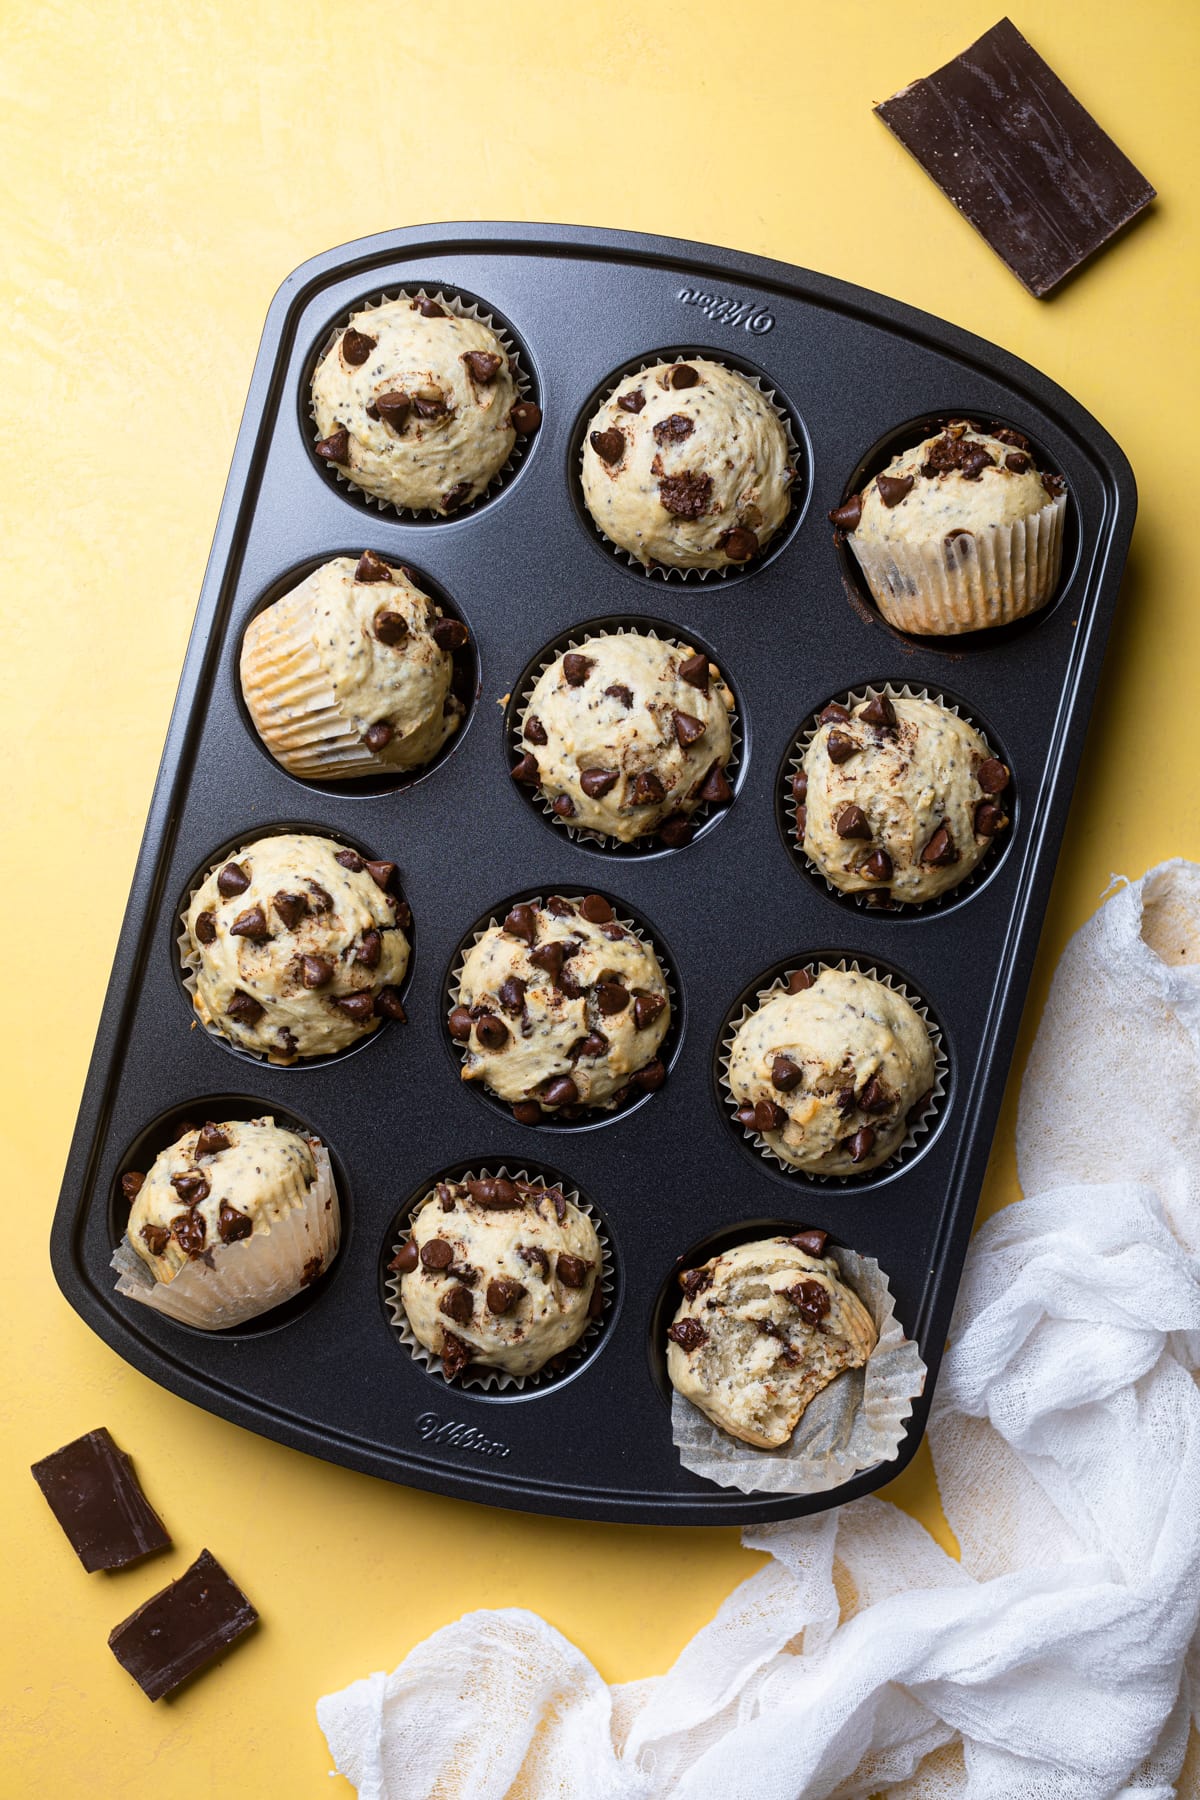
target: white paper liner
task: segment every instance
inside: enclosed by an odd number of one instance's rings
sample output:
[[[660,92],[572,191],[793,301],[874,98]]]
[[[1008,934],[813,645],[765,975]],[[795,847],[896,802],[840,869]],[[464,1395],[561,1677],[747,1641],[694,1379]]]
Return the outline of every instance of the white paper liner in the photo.
[[[639,622],[570,638],[566,646],[550,654],[535,668],[521,697],[512,735],[514,750],[523,736],[525,720],[537,682],[559,657],[581,649],[586,644],[605,637],[627,635],[642,636],[680,650],[685,649],[700,654],[689,641],[666,636]],[[592,843],[616,854],[668,848],[657,843],[657,826],[628,841],[594,829],[575,826],[555,813],[549,800],[539,794],[531,797],[547,819],[574,841]],[[725,776],[733,787],[740,766],[742,738],[736,705],[728,716],[731,740],[730,756],[724,767]],[[703,802],[686,816],[697,831],[711,817],[732,805],[732,800],[721,803]],[[720,679],[733,692],[722,671]],[[708,659],[719,667],[715,657]]]
[[[217,1243],[181,1269],[171,1282],[159,1282],[125,1237],[112,1255],[110,1266],[118,1272],[117,1291],[176,1321],[205,1330],[219,1330],[242,1324],[288,1301],[302,1291],[304,1267],[319,1255],[324,1273],[334,1260],[340,1243],[340,1206],[326,1147],[309,1138],[317,1168],[317,1177],[302,1201],[280,1219],[256,1227],[249,1237],[230,1244]]]
[[[662,974],[670,1008],[671,1020],[655,1058],[659,1055],[675,1024],[676,1018],[677,995],[670,968],[657,943],[633,920],[614,913],[614,920],[654,954]],[[461,998],[461,985],[466,959],[465,955],[451,973],[450,992],[452,1006],[459,1005]],[[611,1099],[604,1102],[590,1103],[583,1106],[584,1115],[610,1114],[627,1103]],[[473,933],[466,955],[475,947],[488,930],[500,925],[505,914],[491,916],[485,924]],[[561,1121],[558,1109],[543,1114],[543,1122],[571,1124],[571,1120]],[[556,895],[578,906],[587,894],[560,894]],[[488,1094],[504,1107],[512,1104],[498,1096],[482,1082]],[[454,1047],[465,1062],[466,1047],[455,1042]],[[544,896],[521,904],[544,905]]]
[[[684,1468],[716,1484],[749,1493],[805,1495],[830,1491],[867,1469],[897,1457],[916,1398],[923,1392],[926,1370],[915,1341],[907,1339],[896,1316],[888,1279],[875,1260],[848,1249],[831,1247],[825,1253],[835,1261],[843,1280],[861,1299],[879,1332],[878,1344],[863,1368],[842,1371],[807,1407],[788,1443],[775,1450],[756,1449],[725,1433],[680,1394],[672,1392],[672,1437]]]
[[[733,1114],[742,1103],[731,1093],[729,1067],[735,1036],[745,1021],[775,992],[786,991],[789,975],[801,968],[814,975],[824,968],[854,973],[877,981],[895,991],[913,1007],[927,1028],[934,1053],[934,1077],[929,1100],[919,1115],[909,1120],[905,1137],[885,1161],[861,1173],[837,1175],[797,1167],[781,1157],[758,1132],[743,1132],[763,1157],[791,1176],[813,1183],[843,1187],[860,1186],[899,1166],[917,1145],[919,1139],[931,1129],[944,1093],[948,1064],[942,1034],[922,998],[891,973],[855,959],[841,959],[835,962],[813,962],[798,964],[781,974],[768,987],[758,990],[753,999],[729,1025],[722,1041],[719,1068],[724,1100]],[[744,1129],[734,1121],[735,1128],[741,1133]]]
[[[615,1284],[611,1245],[601,1221],[589,1203],[564,1183],[547,1184],[543,1177],[530,1174],[522,1168],[513,1174],[504,1163],[495,1168],[475,1169],[454,1177],[457,1182],[502,1177],[543,1189],[556,1185],[566,1200],[592,1223],[601,1248],[601,1268],[599,1278],[603,1299],[601,1311],[595,1318],[589,1317],[581,1336],[564,1351],[556,1353],[555,1361],[562,1359],[557,1370],[546,1366],[521,1377],[500,1369],[469,1363],[463,1372],[452,1378],[445,1375],[440,1354],[422,1345],[413,1331],[401,1299],[401,1275],[391,1273],[384,1286],[391,1323],[404,1347],[431,1375],[443,1381],[447,1387],[470,1388],[483,1392],[516,1392],[551,1385],[588,1349],[589,1343],[601,1329],[607,1309],[611,1305]],[[427,1196],[413,1207],[399,1236],[392,1245],[391,1254],[395,1257],[411,1237],[412,1223],[420,1211],[436,1200],[436,1182]]]
[[[886,917],[890,910],[908,917],[945,908],[972,891],[997,848],[997,838],[993,838],[969,872],[951,888],[924,902],[907,902],[891,894],[886,908],[874,903],[875,890],[849,890],[838,887],[806,853],[796,817],[798,803],[791,787],[792,776],[801,771],[807,752],[821,727],[816,713],[796,737],[785,772],[785,808],[792,844],[807,872],[831,894],[877,916]],[[821,709],[836,702],[849,709],[879,694],[889,698],[926,699],[938,705],[970,725],[982,740],[990,758],[998,754],[978,720],[941,693],[920,685],[885,682],[853,690],[824,702]]]
[[[399,300],[431,299],[456,316],[477,322],[490,330],[504,349],[518,401],[532,396],[532,382],[524,367],[515,341],[505,327],[477,302],[466,303],[455,291],[422,285],[385,292],[354,304],[328,332],[309,371],[306,413],[319,442],[319,432],[311,396],[312,377],[330,349],[354,317]],[[358,500],[383,512],[391,512],[403,520],[440,520],[469,517],[515,474],[528,451],[530,439],[518,433],[508,457],[478,497],[447,515],[430,508],[407,508],[368,491],[343,472],[339,465],[327,464],[339,484]]]
[[[595,404],[591,416],[609,401],[619,386],[631,376],[700,359],[717,363],[742,377],[762,395],[778,418],[786,437],[790,465],[795,472],[789,491],[788,510],[768,543],[747,563],[734,563],[715,569],[684,567],[656,563],[649,567],[633,554],[615,543],[602,529],[584,502],[584,510],[598,537],[614,556],[645,577],[683,582],[690,579],[704,581],[713,576],[723,579],[728,575],[755,569],[787,530],[795,505],[796,489],[800,474],[801,451],[793,429],[790,413],[779,398],[777,390],[758,377],[724,358],[715,350],[706,349],[688,356],[649,359],[618,377]],[[582,468],[587,439],[586,432],[581,444],[578,476],[582,491]]]
[[[951,635],[1008,624],[1040,610],[1052,597],[1059,578],[1067,495],[1062,493],[1028,518],[982,529],[945,541],[915,545],[893,544],[887,550],[860,543],[854,531],[846,538],[883,617],[898,630],[923,635]]]

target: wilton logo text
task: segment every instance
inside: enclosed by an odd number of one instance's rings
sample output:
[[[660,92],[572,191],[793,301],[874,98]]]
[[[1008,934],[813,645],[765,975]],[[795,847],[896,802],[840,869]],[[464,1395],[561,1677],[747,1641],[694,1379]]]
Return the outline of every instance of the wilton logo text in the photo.
[[[511,1453],[508,1445],[487,1438],[474,1427],[452,1420],[443,1420],[435,1412],[424,1412],[416,1418],[416,1429],[422,1440],[428,1443],[448,1444],[484,1455],[506,1457]]]
[[[695,306],[710,319],[741,328],[755,335],[762,335],[774,329],[775,318],[767,309],[755,304],[685,287],[678,290],[677,299],[684,305]]]

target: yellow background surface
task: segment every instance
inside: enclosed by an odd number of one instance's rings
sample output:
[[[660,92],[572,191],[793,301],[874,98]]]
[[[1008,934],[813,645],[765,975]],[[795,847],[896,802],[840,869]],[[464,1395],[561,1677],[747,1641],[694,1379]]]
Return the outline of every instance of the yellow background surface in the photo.
[[[47,1262],[49,1223],[261,323],[273,291],[290,268],[320,249],[393,224],[472,217],[580,221],[702,239],[807,265],[895,295],[1000,342],[1047,371],[1099,415],[1131,457],[1142,489],[1138,532],[983,1205],[1016,1197],[1012,1144],[1016,1081],[1057,955],[1117,869],[1135,875],[1161,857],[1198,849],[1196,510],[1196,9],[1186,0],[1129,6],[1070,0],[1014,18],[1161,191],[1155,212],[1051,303],[1031,299],[871,115],[871,104],[953,55],[999,16],[999,3],[816,4],[459,1],[455,4],[125,0],[122,5],[8,3],[0,9],[3,508],[6,861],[3,934],[4,1282],[0,1575],[13,1615],[0,1637],[0,1713],[11,1795],[317,1796],[337,1791],[312,1711],[317,1695],[400,1659],[421,1637],[470,1608],[518,1603],[539,1610],[618,1680],[662,1671],[735,1583],[759,1565],[731,1532],[583,1526],[450,1503],[323,1465],[213,1419],[138,1376],[95,1338],[58,1295]],[[107,1652],[106,1632],[208,1543],[249,1590],[266,1621],[255,1637],[176,1702],[150,1707]],[[134,1454],[178,1549],[117,1577],[84,1576],[27,1472],[31,1460],[101,1422]],[[926,1452],[885,1494],[947,1539]]]

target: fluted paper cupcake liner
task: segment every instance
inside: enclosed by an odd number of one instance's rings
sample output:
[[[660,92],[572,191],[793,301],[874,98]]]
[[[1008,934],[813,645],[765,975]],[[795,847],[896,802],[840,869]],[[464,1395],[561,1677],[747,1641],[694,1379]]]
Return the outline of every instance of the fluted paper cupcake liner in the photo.
[[[111,1258],[111,1267],[118,1273],[118,1292],[178,1322],[206,1330],[220,1330],[242,1324],[290,1300],[314,1280],[313,1261],[319,1259],[318,1275],[330,1267],[340,1244],[340,1206],[328,1153],[322,1144],[309,1139],[317,1167],[316,1179],[283,1218],[256,1225],[250,1237],[231,1243],[213,1245],[182,1268],[170,1282],[159,1282],[125,1236]]]
[[[355,303],[329,330],[310,369],[306,414],[314,432],[313,442],[319,441],[319,430],[311,398],[311,378],[339,336],[347,329],[353,318],[400,300],[432,299],[456,316],[477,322],[492,331],[506,355],[518,400],[532,396],[531,378],[523,366],[517,344],[505,326],[477,302],[465,302],[455,291],[421,285],[412,288],[402,287]],[[338,465],[328,464],[339,485],[364,504],[406,520],[441,520],[449,516],[457,519],[470,516],[513,477],[527,453],[529,440],[518,434],[508,457],[480,495],[448,516],[431,509],[408,508],[369,492],[344,473]]]
[[[698,653],[686,640],[666,636],[639,622],[570,639],[566,647],[547,656],[534,670],[522,695],[513,734],[518,743],[523,737],[525,719],[538,681],[559,657],[607,637],[627,635],[646,637],[675,649]],[[572,825],[554,812],[551,802],[539,793],[536,802],[546,817],[574,841],[596,844],[609,851],[621,852],[638,849],[653,839],[660,827],[650,829],[631,840],[620,839],[612,834]],[[731,742],[730,756],[724,767],[725,774],[733,786],[740,763],[742,736],[736,706],[728,714]],[[716,804],[706,801],[685,817],[698,829],[708,819],[729,806],[732,801]],[[722,672],[721,683],[729,687]]]
[[[471,1363],[453,1379],[443,1372],[441,1355],[421,1344],[413,1331],[401,1298],[401,1275],[390,1274],[385,1286],[389,1317],[399,1339],[417,1362],[449,1387],[472,1388],[481,1392],[516,1392],[553,1383],[584,1354],[603,1325],[607,1309],[611,1305],[615,1284],[611,1245],[600,1218],[579,1193],[563,1184],[547,1184],[541,1176],[532,1176],[523,1168],[512,1174],[504,1163],[496,1168],[480,1168],[455,1177],[458,1182],[500,1177],[545,1190],[551,1185],[557,1185],[565,1200],[592,1223],[601,1249],[601,1270],[598,1278],[604,1302],[596,1318],[589,1317],[581,1335],[571,1346],[555,1355],[556,1369],[547,1365],[522,1377],[504,1370]],[[391,1255],[395,1257],[409,1240],[416,1216],[435,1200],[436,1186],[412,1209],[403,1229],[392,1246]]]
[[[748,1493],[806,1495],[827,1492],[880,1463],[896,1460],[916,1398],[922,1394],[927,1373],[916,1343],[906,1337],[897,1318],[888,1279],[875,1260],[845,1248],[831,1248],[825,1253],[834,1259],[844,1282],[857,1294],[871,1316],[879,1335],[876,1347],[864,1367],[843,1371],[810,1402],[788,1443],[775,1450],[754,1449],[725,1433],[676,1391],[672,1399],[672,1437],[684,1468],[716,1484]]]
[[[887,911],[902,911],[905,917],[932,912],[958,901],[975,889],[996,848],[995,838],[966,877],[940,895],[923,902],[907,902],[890,895],[888,908],[881,908],[876,902],[876,890],[849,890],[838,887],[804,850],[803,835],[797,828],[797,804],[791,784],[792,777],[803,769],[805,757],[821,726],[815,713],[797,736],[786,768],[784,803],[792,843],[806,870],[834,897],[852,902],[862,910],[885,916]],[[999,754],[976,718],[945,696],[924,686],[886,682],[857,688],[823,703],[823,707],[837,702],[849,709],[879,694],[893,700],[900,698],[929,700],[964,721],[979,735],[990,758]]]
[[[883,617],[898,630],[921,635],[946,636],[1008,624],[1040,610],[1052,597],[1059,578],[1067,497],[1064,493],[1029,517],[925,544],[891,544],[886,550],[859,543],[858,533],[850,533],[847,540]]]
[[[941,1031],[922,998],[891,973],[855,959],[842,959],[835,962],[813,962],[795,965],[755,994],[753,1004],[744,1005],[738,1017],[731,1022],[721,1043],[720,1074],[724,1100],[733,1114],[742,1103],[735,1097],[730,1086],[729,1065],[737,1032],[773,993],[787,990],[788,976],[802,969],[814,975],[824,968],[857,974],[883,984],[901,996],[921,1018],[930,1036],[934,1057],[934,1077],[929,1100],[920,1113],[908,1121],[907,1132],[899,1145],[883,1163],[859,1174],[835,1175],[795,1166],[779,1155],[759,1132],[745,1132],[761,1155],[791,1176],[809,1182],[842,1187],[860,1186],[898,1167],[918,1145],[919,1139],[931,1129],[945,1091],[948,1063]]]
[[[683,582],[690,580],[704,581],[712,577],[723,579],[729,574],[753,569],[786,530],[795,504],[795,493],[801,454],[789,411],[779,398],[777,390],[762,379],[722,357],[717,351],[705,349],[702,353],[665,359],[652,358],[642,362],[636,370],[626,370],[605,392],[592,410],[592,416],[611,399],[619,386],[633,375],[700,359],[716,363],[740,375],[762,395],[776,415],[784,431],[788,447],[789,464],[795,472],[789,491],[788,509],[767,545],[746,564],[730,564],[717,569],[687,568],[657,563],[648,566],[632,553],[615,543],[602,529],[585,506],[587,517],[606,548],[618,559],[646,577]],[[587,440],[586,432],[580,448],[578,476],[582,487],[582,469]]]

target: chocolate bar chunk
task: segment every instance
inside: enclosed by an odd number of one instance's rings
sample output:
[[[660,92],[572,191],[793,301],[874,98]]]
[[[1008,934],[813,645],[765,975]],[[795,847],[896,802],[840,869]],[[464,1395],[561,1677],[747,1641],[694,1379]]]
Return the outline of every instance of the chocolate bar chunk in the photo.
[[[876,113],[1033,295],[1042,298],[1150,203],[1156,192],[1007,18],[927,79],[918,80],[875,108]]]
[[[257,1621],[259,1614],[206,1548],[183,1575],[145,1603],[110,1633],[108,1642],[115,1656],[153,1702],[165,1696],[224,1652]]]
[[[105,1427],[88,1433],[33,1465],[32,1473],[87,1572],[117,1569],[171,1545],[171,1538],[143,1493],[128,1456],[118,1447]]]

